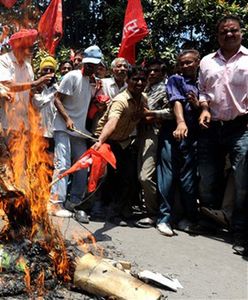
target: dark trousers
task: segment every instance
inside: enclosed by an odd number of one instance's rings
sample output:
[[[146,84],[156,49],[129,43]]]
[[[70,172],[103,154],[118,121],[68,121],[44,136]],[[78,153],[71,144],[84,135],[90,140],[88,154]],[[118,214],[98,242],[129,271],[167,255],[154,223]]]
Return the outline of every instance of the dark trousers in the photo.
[[[115,169],[108,165],[108,172],[104,186],[103,197],[104,199],[109,198],[109,209],[110,207],[109,214],[111,216],[122,216],[126,217],[130,215],[131,211],[131,207],[135,202],[139,196],[139,186],[137,172],[137,157],[135,161],[135,151],[132,144],[123,150],[119,143],[112,141],[108,141],[114,154],[116,158],[117,164],[117,168]]]
[[[224,174],[225,158],[228,153],[234,175],[235,189],[234,209],[233,213],[232,224],[234,232],[247,232],[248,228],[248,138],[247,115],[245,116],[239,117],[232,121],[222,122],[221,121],[211,122],[209,129],[205,129],[201,131],[199,139],[199,162],[200,184],[200,195],[201,205],[212,208],[219,208],[223,198],[223,190]]]

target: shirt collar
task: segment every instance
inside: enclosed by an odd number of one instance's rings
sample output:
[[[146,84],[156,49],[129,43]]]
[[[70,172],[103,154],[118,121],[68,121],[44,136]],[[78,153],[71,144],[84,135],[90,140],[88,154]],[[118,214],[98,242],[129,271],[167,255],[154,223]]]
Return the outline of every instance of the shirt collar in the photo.
[[[126,93],[127,97],[128,102],[129,101],[134,100],[133,96],[132,95],[129,91],[130,90],[126,89],[122,92],[125,93]],[[141,96],[141,102],[143,102],[146,98],[144,93],[142,93]]]
[[[239,49],[235,55],[234,56],[240,53],[244,55],[248,55],[248,49],[241,45]],[[221,49],[218,49],[214,54],[213,52],[213,57],[218,57],[223,58],[223,56],[221,52]]]

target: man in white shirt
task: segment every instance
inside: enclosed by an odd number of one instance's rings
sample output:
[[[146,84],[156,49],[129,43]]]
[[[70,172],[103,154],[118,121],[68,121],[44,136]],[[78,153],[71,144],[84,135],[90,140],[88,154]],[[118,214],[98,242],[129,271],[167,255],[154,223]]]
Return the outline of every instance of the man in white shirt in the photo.
[[[118,94],[124,90],[127,86],[126,80],[128,68],[128,63],[126,59],[122,58],[116,58],[112,61],[111,65],[112,77],[102,79],[102,87],[103,93],[108,95],[109,96],[111,100]]]
[[[55,100],[55,105],[57,109],[57,113],[55,118],[54,125],[55,155],[54,166],[55,166],[54,179],[60,173],[71,167],[71,164],[78,159],[86,151],[87,147],[85,139],[73,130],[76,129],[87,134],[89,134],[85,127],[88,109],[92,94],[92,88],[90,82],[90,77],[95,73],[97,66],[101,60],[102,56],[101,50],[96,46],[91,46],[84,51],[83,65],[83,71],[79,70],[74,70],[66,74],[61,81]],[[50,211],[52,214],[61,217],[71,217],[72,213],[64,207],[68,195],[67,191],[68,183],[68,177],[65,177],[52,186],[50,202],[52,203]],[[72,177],[70,195],[70,199],[66,207],[72,209],[81,204],[87,185],[87,170],[81,170],[74,173]]]

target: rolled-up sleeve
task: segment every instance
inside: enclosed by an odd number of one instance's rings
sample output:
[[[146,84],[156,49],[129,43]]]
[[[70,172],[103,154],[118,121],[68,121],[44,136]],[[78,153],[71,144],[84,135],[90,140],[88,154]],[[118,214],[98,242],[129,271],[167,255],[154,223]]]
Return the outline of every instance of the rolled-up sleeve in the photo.
[[[176,75],[172,75],[168,80],[167,85],[167,91],[168,97],[170,102],[179,101],[185,101],[185,97],[184,92],[182,89],[183,85],[182,80],[182,78]]]

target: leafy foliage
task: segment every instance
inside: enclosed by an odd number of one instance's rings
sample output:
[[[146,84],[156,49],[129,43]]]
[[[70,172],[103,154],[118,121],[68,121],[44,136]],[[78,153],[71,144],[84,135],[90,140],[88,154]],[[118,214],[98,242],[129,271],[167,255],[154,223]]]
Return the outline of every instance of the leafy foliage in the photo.
[[[154,56],[159,56],[163,59],[171,66],[174,62],[177,54],[181,49],[194,47],[199,50],[202,55],[209,53],[217,48],[217,43],[215,37],[215,25],[218,19],[224,15],[229,14],[234,14],[240,16],[244,23],[244,44],[247,45],[248,13],[248,6],[247,1],[201,0],[142,0],[143,9],[150,32],[149,36],[137,45],[137,61],[141,62],[146,58]],[[127,0],[63,0],[64,35],[59,47],[65,50],[71,48],[76,49],[81,48],[85,48],[94,43],[99,45],[105,55],[105,59],[109,62],[115,57],[121,40],[124,16],[127,3]],[[36,27],[40,16],[44,11],[50,1],[48,0],[18,0],[15,6],[10,11],[0,6],[0,22],[3,24],[10,24],[17,20],[24,26],[29,27]]]

